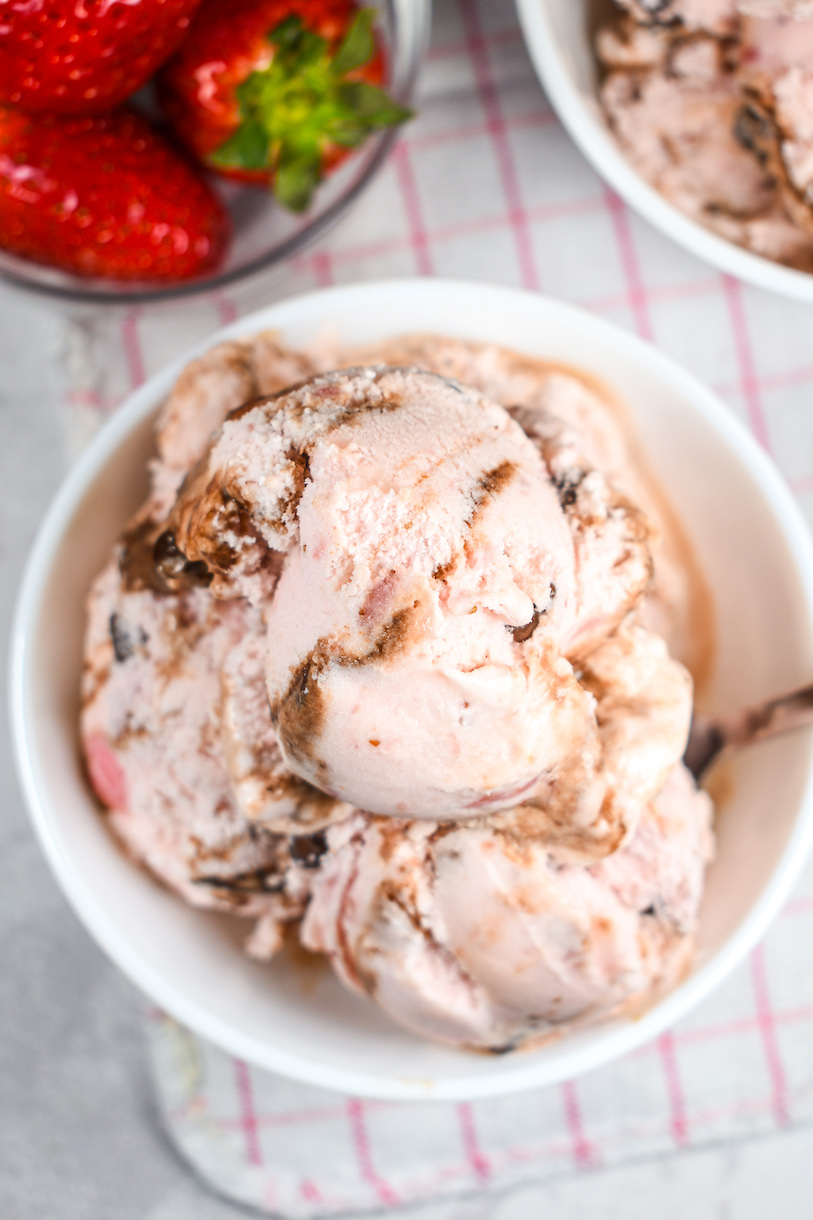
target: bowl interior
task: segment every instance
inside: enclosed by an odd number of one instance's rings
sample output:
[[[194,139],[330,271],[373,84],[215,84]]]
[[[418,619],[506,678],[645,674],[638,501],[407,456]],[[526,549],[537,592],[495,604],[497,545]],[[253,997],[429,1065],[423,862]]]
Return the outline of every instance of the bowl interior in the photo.
[[[383,163],[398,134],[396,128],[377,131],[319,187],[312,205],[304,215],[294,215],[278,205],[267,191],[211,177],[211,183],[231,217],[233,237],[223,264],[205,275],[190,281],[162,285],[130,283],[83,278],[19,258],[0,249],[0,274],[18,286],[37,290],[52,296],[83,302],[143,303],[216,289],[287,259],[305,247],[334,224],[370,182]],[[379,11],[378,28],[385,54],[385,87],[398,103],[408,105],[412,98],[429,29],[431,0],[370,0]]]
[[[637,1021],[619,1020],[571,1035],[533,1052],[492,1058],[437,1047],[397,1029],[369,1003],[347,993],[327,971],[285,956],[265,967],[239,954],[240,922],[193,911],[162,890],[121,856],[103,828],[78,760],[77,710],[85,595],[116,534],[145,491],[144,461],[151,448],[151,418],[185,361],[180,361],[138,391],[98,436],[61,490],[38,537],[21,593],[14,642],[13,710],[18,761],[37,830],[58,878],[81,918],[117,964],[157,1002],[213,1042],[268,1069],[356,1094],[396,1098],[485,1096],[564,1079],[645,1041],[676,1018],[723,975],[752,943],[797,871],[811,830],[813,739],[804,732],[751,749],[732,764],[729,795],[720,813],[718,857],[710,870],[695,965],[683,985]],[[597,376],[627,403],[652,466],[682,518],[714,593],[718,647],[707,703],[728,710],[813,677],[813,565],[806,527],[773,467],[740,425],[700,385],[639,340],[583,312],[522,292],[455,282],[413,280],[330,290],[275,305],[221,332],[233,336],[275,326],[291,344],[305,344],[329,328],[350,344],[412,331],[433,332],[498,343],[579,367]]]
[[[563,125],[594,167],[628,203],[662,231],[704,261],[757,286],[799,300],[813,302],[813,275],[788,268],[741,248],[715,234],[688,218],[649,185],[625,159],[604,119],[597,97],[597,68],[592,46],[591,19],[597,0],[515,0],[528,49],[542,84]]]

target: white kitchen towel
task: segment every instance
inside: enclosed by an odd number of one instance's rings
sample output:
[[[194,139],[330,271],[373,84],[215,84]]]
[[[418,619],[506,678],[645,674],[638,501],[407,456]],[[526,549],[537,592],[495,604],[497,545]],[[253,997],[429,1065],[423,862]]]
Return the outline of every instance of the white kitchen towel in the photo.
[[[650,339],[716,390],[770,452],[813,522],[813,310],[745,287],[684,253],[627,210],[586,164],[549,110],[527,56],[508,0],[436,0],[433,38],[416,119],[371,190],[326,241],[273,273],[200,300],[144,309],[88,311],[74,318],[69,353],[71,389],[64,413],[74,451],[132,387],[219,325],[271,300],[330,283],[412,274],[461,276],[522,286],[574,301]],[[224,1194],[287,1217],[356,1213],[553,1177],[813,1121],[813,872],[809,869],[765,942],[719,991],[658,1042],[577,1082],[508,1099],[459,1105],[406,1105],[365,1102],[294,1084],[234,1062],[159,1015],[148,1025],[162,1112],[173,1139],[198,1173]]]
[[[151,1061],[162,1120],[175,1145],[201,1178],[220,1193],[270,1213],[293,1218],[358,1214],[476,1192],[505,1190],[513,1186],[767,1132],[813,1121],[813,869],[809,869],[796,896],[788,903],[764,942],[719,990],[673,1030],[638,1051],[579,1080],[510,1097],[467,1103],[397,1103],[365,1101],[290,1081],[230,1058],[159,1012],[151,1011],[147,1025]]]

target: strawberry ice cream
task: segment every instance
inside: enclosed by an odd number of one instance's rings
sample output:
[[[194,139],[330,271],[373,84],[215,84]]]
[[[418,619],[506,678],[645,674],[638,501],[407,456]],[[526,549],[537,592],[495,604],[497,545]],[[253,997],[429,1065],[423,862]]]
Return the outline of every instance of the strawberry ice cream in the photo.
[[[700,675],[708,648],[697,625],[708,616],[703,588],[673,519],[630,448],[619,409],[578,374],[484,345],[414,336],[365,353],[288,352],[266,335],[215,349],[188,367],[161,415],[149,499],[123,535],[90,593],[81,731],[88,772],[111,829],[131,855],[186,901],[258,919],[248,950],[265,957],[279,948],[285,926],[298,927],[304,946],[327,954],[341,978],[421,1035],[501,1051],[639,1004],[676,980],[689,959],[710,839],[710,805],[680,765],[691,713],[692,679],[671,648]]]
[[[421,370],[374,366],[326,375],[231,415],[184,485],[169,520],[174,544],[191,564],[203,564],[213,573],[212,591],[224,599],[243,596],[264,609],[268,629],[265,682],[279,744],[289,769],[325,792],[370,812],[404,818],[451,819],[477,817],[528,800],[548,811],[549,827],[587,857],[608,853],[633,831],[641,811],[683,751],[691,709],[691,684],[685,671],[665,655],[655,663],[656,676],[635,695],[647,712],[652,753],[638,752],[635,774],[610,762],[610,741],[624,717],[617,676],[606,671],[594,690],[576,675],[640,600],[652,572],[647,520],[588,463],[562,423],[541,409],[514,408],[523,428],[502,407],[458,382]]]
[[[220,669],[230,649],[240,640],[261,630],[260,616],[244,603],[216,603],[205,590],[190,588],[183,593],[158,595],[148,588],[129,587],[116,562],[110,562],[96,582],[90,597],[83,684],[82,737],[90,780],[107,809],[107,824],[133,857],[192,905],[230,911],[263,921],[270,927],[301,914],[302,901],[291,865],[288,839],[256,829],[240,812],[225,762],[220,730]],[[297,793],[280,794],[287,809],[295,809]]]
[[[597,36],[597,54],[605,73],[600,93],[606,115],[622,147],[636,169],[681,210],[719,234],[769,258],[803,270],[813,270],[813,78],[810,67],[813,50],[813,4],[806,0],[674,0],[658,5],[639,0],[619,0],[618,19],[603,26]]]
[[[280,353],[271,337],[260,336],[250,348],[228,343],[189,366],[180,379],[158,425],[158,458],[152,463],[150,498],[121,538],[89,596],[82,694],[81,734],[89,779],[103,804],[110,829],[133,858],[192,905],[224,911],[259,921],[248,943],[250,951],[265,957],[279,945],[281,925],[301,916],[307,889],[301,864],[309,849],[305,837],[292,847],[291,834],[307,836],[351,812],[290,774],[282,762],[264,697],[257,700],[257,677],[263,690],[262,659],[257,670],[252,651],[265,637],[262,615],[246,602],[217,602],[208,591],[209,573],[166,550],[163,517],[187,471],[227,413],[257,390],[257,377],[273,387],[273,371],[289,376],[314,371],[306,357]]]
[[[329,853],[315,878],[301,936],[306,947],[326,953],[346,985],[371,996],[394,1018],[425,1037],[500,1052],[545,1038],[561,1028],[621,1011],[675,981],[687,965],[705,865],[710,855],[710,802],[682,767],[676,767],[643,818],[632,844],[590,868],[566,866],[539,841],[523,839],[487,827],[466,829],[423,822],[401,823],[360,814],[328,833]]]

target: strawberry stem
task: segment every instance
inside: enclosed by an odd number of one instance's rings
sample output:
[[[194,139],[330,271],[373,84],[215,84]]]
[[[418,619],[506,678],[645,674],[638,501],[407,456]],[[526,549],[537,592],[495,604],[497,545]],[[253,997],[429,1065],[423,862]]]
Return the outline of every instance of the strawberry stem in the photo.
[[[293,15],[281,21],[267,36],[275,52],[269,67],[253,72],[236,89],[241,124],[232,136],[210,155],[211,162],[217,167],[270,171],[274,196],[288,209],[299,213],[309,206],[314,191],[321,179],[326,156],[333,147],[356,148],[373,129],[396,125],[411,117],[413,112],[392,102],[383,91],[366,82],[347,78],[375,57],[376,47],[373,32],[374,10],[368,8],[357,11],[335,55],[331,56],[329,42],[304,25],[300,17]]]

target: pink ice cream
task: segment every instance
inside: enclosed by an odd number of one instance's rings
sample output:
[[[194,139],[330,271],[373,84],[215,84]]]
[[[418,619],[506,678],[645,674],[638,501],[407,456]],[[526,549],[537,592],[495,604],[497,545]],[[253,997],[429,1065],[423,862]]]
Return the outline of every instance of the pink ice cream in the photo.
[[[298,774],[355,805],[401,816],[454,816],[513,803],[578,746],[590,748],[590,699],[579,688],[569,667],[548,664],[549,649],[572,632],[577,614],[573,546],[554,489],[535,448],[500,407],[431,374],[378,369],[331,375],[228,421],[201,471],[192,477],[175,510],[176,541],[185,554],[210,564],[223,592],[240,591],[267,608],[267,692],[286,761]],[[247,520],[239,536],[231,521],[211,516],[226,494]]]
[[[341,979],[354,990],[370,995],[395,1019],[421,1035],[456,1044],[499,1051],[540,1040],[560,1028],[611,1014],[676,981],[688,963],[705,865],[711,853],[710,802],[681,767],[676,767],[643,818],[632,843],[591,868],[564,865],[541,844],[484,828],[462,829],[423,822],[401,823],[360,815],[328,833],[330,851],[316,877],[302,931],[305,946],[328,954]]]
[[[257,919],[248,951],[269,957],[296,926],[306,947],[326,953],[341,978],[419,1034],[496,1051],[533,1043],[569,1026],[635,1008],[675,981],[688,962],[710,844],[710,805],[679,764],[691,715],[692,679],[669,647],[703,671],[697,624],[708,617],[701,588],[676,529],[628,447],[620,417],[588,380],[496,348],[419,336],[362,355],[366,365],[325,373],[343,360],[336,351],[288,352],[266,335],[221,346],[186,368],[161,416],[149,499],[125,532],[90,593],[81,730],[88,772],[111,829],[132,856],[188,902]]]
[[[619,18],[598,32],[597,53],[607,74],[600,90],[605,111],[620,144],[636,169],[681,210],[721,235],[777,261],[806,270],[813,270],[813,75],[810,68],[813,51],[813,4],[808,0],[689,0],[655,6],[639,0],[619,0]]]
[[[234,797],[224,759],[220,719],[220,668],[229,652],[241,638],[261,630],[260,616],[244,603],[216,603],[205,590],[192,588],[181,594],[158,596],[152,590],[128,588],[116,562],[110,563],[95,582],[89,604],[81,729],[90,781],[107,808],[107,823],[131,855],[192,905],[230,911],[266,922],[265,939],[273,926],[301,914],[303,892],[290,869],[288,839],[257,830],[245,819]]]
[[[265,957],[279,946],[282,925],[302,916],[308,879],[301,865],[312,849],[307,837],[351,811],[293,776],[283,764],[265,698],[261,645],[265,634],[261,613],[245,602],[217,602],[208,591],[208,573],[181,561],[155,566],[155,547],[164,530],[163,517],[186,473],[226,414],[262,384],[275,384],[265,371],[281,364],[284,374],[311,373],[314,365],[278,349],[270,338],[262,335],[251,345],[224,344],[187,368],[171,396],[158,427],[158,458],[152,465],[150,498],[121,538],[89,594],[82,695],[81,735],[89,779],[105,807],[107,825],[132,857],[191,905],[225,911],[258,921],[248,944],[250,951]]]
[[[690,716],[691,686],[685,673],[663,656],[668,716],[653,715],[652,736],[669,744],[643,786],[620,797],[604,763],[604,723],[611,682],[595,693],[573,673],[637,602],[651,575],[647,523],[586,461],[565,426],[540,409],[521,414],[525,432],[502,408],[464,385],[420,370],[377,367],[332,374],[232,415],[185,484],[171,518],[176,544],[191,563],[205,563],[214,575],[212,589],[222,597],[246,596],[264,609],[267,625],[266,680],[274,727],[289,769],[329,794],[374,813],[411,818],[470,818],[529,800],[555,805],[554,822],[593,842],[584,851],[601,855],[621,842],[682,751]]]

